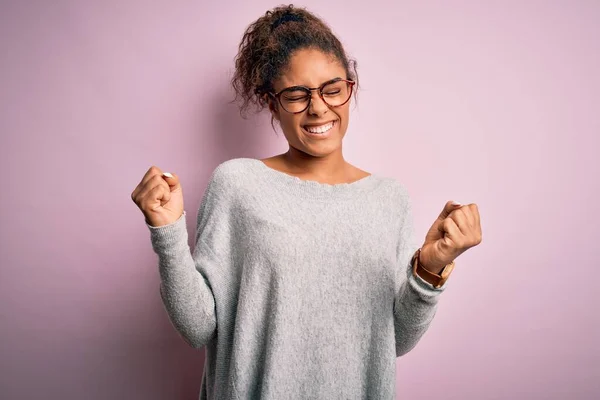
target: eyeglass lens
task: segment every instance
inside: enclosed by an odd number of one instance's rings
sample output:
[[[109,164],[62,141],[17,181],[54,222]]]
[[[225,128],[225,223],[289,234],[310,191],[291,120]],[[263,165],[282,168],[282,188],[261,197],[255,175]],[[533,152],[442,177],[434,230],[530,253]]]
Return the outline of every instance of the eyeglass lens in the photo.
[[[310,90],[299,88],[288,90],[284,90],[280,96],[280,103],[285,110],[292,113],[304,111],[308,106],[311,96]],[[326,104],[333,107],[341,105],[348,101],[351,95],[351,87],[346,81],[337,81],[325,85],[322,89],[323,98]]]

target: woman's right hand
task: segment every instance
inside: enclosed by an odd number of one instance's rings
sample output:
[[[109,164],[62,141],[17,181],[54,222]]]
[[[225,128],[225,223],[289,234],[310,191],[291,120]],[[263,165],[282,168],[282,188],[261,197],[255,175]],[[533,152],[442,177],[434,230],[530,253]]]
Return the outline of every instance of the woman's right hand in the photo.
[[[183,195],[178,176],[175,174],[163,173],[161,169],[153,165],[146,173],[131,195],[132,200],[140,209],[144,215],[147,223],[153,227],[157,227],[173,223],[179,219],[184,212]]]

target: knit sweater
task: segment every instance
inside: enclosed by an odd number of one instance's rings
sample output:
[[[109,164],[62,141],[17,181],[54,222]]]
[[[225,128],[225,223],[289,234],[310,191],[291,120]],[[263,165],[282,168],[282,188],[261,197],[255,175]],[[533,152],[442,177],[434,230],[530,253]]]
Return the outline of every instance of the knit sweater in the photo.
[[[395,360],[414,347],[428,328],[435,314],[438,300],[446,285],[436,288],[411,272],[410,261],[418,246],[414,239],[413,219],[408,191],[396,179],[373,174],[351,183],[328,184],[302,179],[271,168],[258,159],[237,158],[223,162],[214,169],[200,204],[193,253],[189,247],[185,211],[177,221],[160,227],[149,226],[153,250],[158,256],[161,298],[173,326],[191,347],[206,348],[204,372],[200,386],[199,399],[393,399],[395,395]]]

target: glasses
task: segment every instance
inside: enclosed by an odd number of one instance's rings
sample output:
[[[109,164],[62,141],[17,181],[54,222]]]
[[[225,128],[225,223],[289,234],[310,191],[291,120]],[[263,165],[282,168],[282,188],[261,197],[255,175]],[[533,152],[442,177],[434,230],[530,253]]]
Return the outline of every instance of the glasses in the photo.
[[[277,99],[283,109],[288,112],[294,114],[300,113],[306,110],[311,103],[313,90],[318,90],[319,96],[328,107],[338,107],[347,103],[352,95],[353,87],[356,82],[351,80],[347,80],[339,78],[336,78],[326,82],[319,87],[315,88],[309,88],[305,86],[295,86],[286,88],[276,93],[269,93],[273,98]]]

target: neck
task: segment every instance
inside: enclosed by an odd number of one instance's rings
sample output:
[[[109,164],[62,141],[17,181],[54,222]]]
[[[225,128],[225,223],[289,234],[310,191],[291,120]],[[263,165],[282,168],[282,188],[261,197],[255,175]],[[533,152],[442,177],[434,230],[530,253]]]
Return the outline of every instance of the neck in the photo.
[[[324,157],[317,157],[304,153],[292,147],[285,153],[281,154],[281,158],[289,170],[296,173],[306,175],[316,176],[324,178],[334,178],[344,176],[347,172],[348,165],[343,156],[341,149]]]

